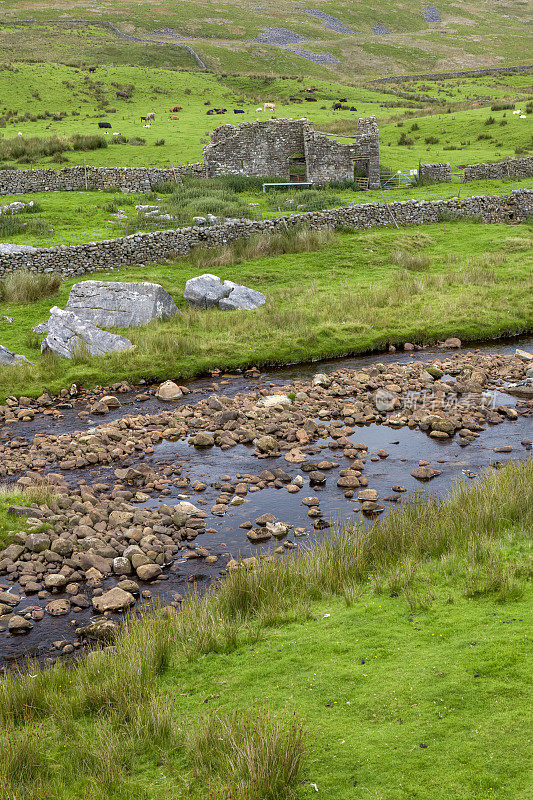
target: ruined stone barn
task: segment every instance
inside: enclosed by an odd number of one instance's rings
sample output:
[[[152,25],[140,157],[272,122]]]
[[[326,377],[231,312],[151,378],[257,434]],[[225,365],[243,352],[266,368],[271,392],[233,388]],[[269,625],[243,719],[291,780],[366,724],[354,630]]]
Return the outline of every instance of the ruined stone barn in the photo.
[[[326,134],[314,130],[313,123],[308,119],[275,119],[245,123],[238,126],[221,125],[213,131],[210,143],[203,150],[207,177],[226,175],[275,176],[285,181],[310,181],[317,184],[324,184],[332,181],[353,180],[355,176],[367,176],[369,187],[379,187],[379,132],[375,116],[358,119],[355,143],[341,144]]]

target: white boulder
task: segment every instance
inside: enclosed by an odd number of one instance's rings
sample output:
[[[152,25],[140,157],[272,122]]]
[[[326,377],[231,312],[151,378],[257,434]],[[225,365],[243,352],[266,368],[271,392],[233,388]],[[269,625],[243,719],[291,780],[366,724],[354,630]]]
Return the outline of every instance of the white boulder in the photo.
[[[91,356],[103,355],[107,353],[132,349],[133,345],[130,340],[122,336],[103,331],[90,322],[83,321],[71,311],[53,307],[47,324],[48,332],[41,344],[41,352],[50,351],[62,357],[73,358],[77,352],[87,349]]]

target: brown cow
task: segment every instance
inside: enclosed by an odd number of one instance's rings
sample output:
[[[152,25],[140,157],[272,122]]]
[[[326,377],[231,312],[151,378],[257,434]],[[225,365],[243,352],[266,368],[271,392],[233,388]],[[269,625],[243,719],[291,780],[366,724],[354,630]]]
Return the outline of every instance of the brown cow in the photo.
[[[169,120],[174,121],[174,120],[178,120],[179,118],[177,116],[173,115],[172,114],[169,118]]]

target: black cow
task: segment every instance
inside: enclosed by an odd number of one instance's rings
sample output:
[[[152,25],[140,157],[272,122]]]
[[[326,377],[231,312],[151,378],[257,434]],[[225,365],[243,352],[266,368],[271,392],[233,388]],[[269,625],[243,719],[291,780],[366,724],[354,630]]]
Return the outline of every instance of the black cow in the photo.
[[[342,104],[339,102],[337,102],[333,104],[333,110],[339,110],[342,108]]]
[[[351,106],[350,109],[350,111],[357,111],[357,108],[353,106]]]
[[[311,97],[307,97],[304,99],[308,102],[317,102],[317,98]]]
[[[96,71],[96,67],[89,67],[88,69],[89,73],[94,73]]]
[[[119,98],[128,99],[129,97],[128,93],[123,91],[118,91],[116,92],[116,96],[117,100]]]
[[[212,115],[216,112],[215,111],[214,109],[211,109],[207,110],[206,114],[208,115]]]
[[[110,122],[98,122],[98,127],[101,129],[109,129],[112,127]]]
[[[210,101],[205,101],[204,104],[205,106],[209,106],[211,105]]]
[[[340,98],[339,101],[340,103],[344,103],[348,102],[347,99],[348,98]]]
[[[234,114],[240,114],[245,113],[244,110],[240,109],[234,109]]]

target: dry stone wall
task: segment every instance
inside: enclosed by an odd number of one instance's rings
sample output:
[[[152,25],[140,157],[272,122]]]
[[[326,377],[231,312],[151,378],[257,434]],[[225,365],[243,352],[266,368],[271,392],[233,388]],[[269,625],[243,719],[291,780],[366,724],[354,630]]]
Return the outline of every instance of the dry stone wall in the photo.
[[[425,180],[439,182],[451,182],[452,178],[451,167],[450,163],[444,162],[445,163],[419,164],[418,176],[421,181]]]
[[[183,175],[192,175],[205,178],[205,164],[201,163],[178,165],[173,168],[164,168],[142,167],[138,168],[122,167],[86,167],[80,166],[64,168],[60,170],[48,169],[12,170],[0,170],[0,195],[22,194],[46,191],[71,191],[119,189],[125,192],[149,192],[155,185],[167,181],[174,181]]]
[[[533,190],[516,190],[506,197],[488,195],[442,201],[406,201],[380,204],[372,203],[261,221],[239,220],[209,227],[188,227],[175,230],[136,234],[126,237],[78,245],[36,249],[30,252],[0,254],[0,277],[20,269],[27,269],[38,272],[58,272],[66,276],[71,276],[118,268],[128,265],[160,261],[176,255],[185,255],[194,247],[201,244],[209,246],[224,244],[258,233],[278,232],[295,225],[305,224],[314,229],[334,229],[340,227],[366,229],[374,226],[415,225],[435,222],[451,218],[477,218],[486,223],[520,222],[533,214]]]
[[[466,183],[474,180],[491,179],[502,179],[510,177],[533,177],[533,156],[516,159],[508,159],[503,161],[490,164],[486,164],[482,163],[465,166],[462,178],[462,183]]]

